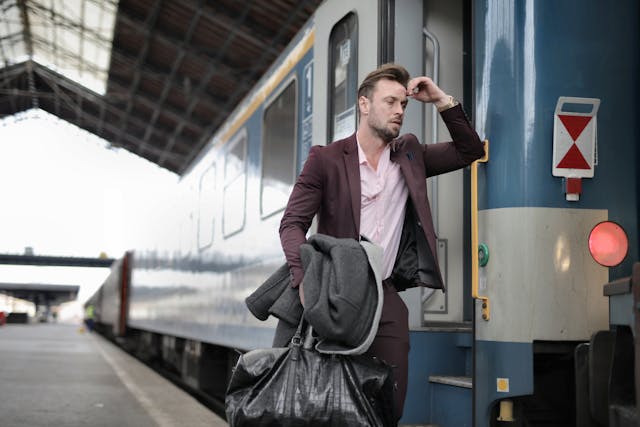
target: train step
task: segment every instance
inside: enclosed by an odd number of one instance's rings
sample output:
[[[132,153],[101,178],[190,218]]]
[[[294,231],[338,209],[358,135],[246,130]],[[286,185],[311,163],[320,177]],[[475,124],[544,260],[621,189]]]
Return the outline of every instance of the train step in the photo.
[[[432,417],[431,422],[437,425],[442,426],[472,427],[472,378],[468,376],[429,375],[429,381],[432,387]]]
[[[472,389],[472,378],[469,376],[443,376],[433,375],[429,377],[429,382],[443,384],[458,387],[467,388]]]

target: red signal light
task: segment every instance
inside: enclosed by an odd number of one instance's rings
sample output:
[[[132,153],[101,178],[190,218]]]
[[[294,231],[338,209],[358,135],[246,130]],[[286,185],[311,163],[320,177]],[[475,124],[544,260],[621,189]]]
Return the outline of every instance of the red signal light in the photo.
[[[595,226],[590,233],[588,243],[590,252],[595,261],[600,264],[607,267],[613,267],[618,265],[625,259],[628,249],[628,239],[626,233],[622,227],[616,223],[611,221],[603,221]]]

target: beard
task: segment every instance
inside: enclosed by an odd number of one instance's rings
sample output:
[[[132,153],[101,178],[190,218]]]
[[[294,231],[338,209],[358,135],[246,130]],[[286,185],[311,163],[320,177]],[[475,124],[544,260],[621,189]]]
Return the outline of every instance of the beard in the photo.
[[[400,129],[400,125],[397,130],[392,130],[389,126],[379,122],[378,120],[374,120],[372,116],[370,116],[368,125],[376,135],[380,137],[385,143],[389,143],[399,135]]]

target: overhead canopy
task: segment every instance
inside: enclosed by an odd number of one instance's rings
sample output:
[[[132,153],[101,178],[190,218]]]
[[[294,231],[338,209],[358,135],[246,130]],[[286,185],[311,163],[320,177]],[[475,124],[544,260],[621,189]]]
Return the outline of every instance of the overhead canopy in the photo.
[[[197,0],[9,0],[0,0],[0,119],[33,108],[40,108],[101,137],[117,147],[122,147],[174,172],[182,173],[220,125],[313,13],[322,0],[217,0],[213,2]]]
[[[45,256],[25,254],[26,255],[0,254],[0,264],[19,265],[46,266],[82,267],[110,267],[114,260],[115,259],[103,257],[98,258],[76,257],[54,256]]]
[[[37,305],[57,305],[66,302],[76,300],[80,286],[74,285],[40,284],[41,283],[0,283],[0,293],[5,294],[12,297],[30,301]]]

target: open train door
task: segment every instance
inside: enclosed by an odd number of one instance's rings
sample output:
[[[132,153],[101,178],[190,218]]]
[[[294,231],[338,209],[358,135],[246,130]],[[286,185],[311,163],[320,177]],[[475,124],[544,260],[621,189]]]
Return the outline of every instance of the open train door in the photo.
[[[428,422],[440,425],[472,426],[473,387],[472,383],[473,351],[473,301],[471,295],[470,181],[469,169],[460,170],[428,179],[427,184],[435,231],[438,238],[438,258],[447,293],[424,288],[410,289],[400,294],[409,308],[411,336],[410,379],[403,423],[417,423]],[[388,37],[393,40],[383,61],[400,63],[406,67],[412,76],[425,75],[430,77],[448,94],[460,101],[468,115],[472,118],[471,45],[470,7],[467,1],[408,0],[394,1],[385,1],[389,10],[387,27]],[[414,133],[425,144],[450,141],[451,137],[435,106],[411,101],[406,113],[402,131]]]
[[[470,28],[465,28],[463,1],[383,0],[374,3],[351,0],[325,1],[315,13],[313,81],[313,144],[323,145],[352,134],[357,126],[357,87],[368,73],[384,63],[395,62],[405,66],[412,76],[428,75],[434,77],[442,88],[468,106],[466,86],[464,51]],[[424,424],[437,421],[444,407],[450,407],[453,414],[471,418],[471,336],[472,306],[468,276],[469,242],[468,171],[461,170],[431,179],[427,182],[436,232],[439,237],[438,254],[441,269],[447,288],[446,294],[425,289],[411,289],[400,293],[409,310],[411,349],[409,357],[409,386],[402,424]],[[414,133],[423,144],[451,140],[448,132],[434,107],[410,100],[401,133]],[[463,402],[445,397],[431,381],[454,373],[462,380]],[[440,425],[468,425],[454,419]]]
[[[447,93],[464,102],[466,94],[464,90],[465,72],[464,55],[463,0],[446,2],[415,0],[380,0],[377,7],[357,1],[345,0],[338,2],[327,2],[317,10],[315,17],[315,32],[313,78],[314,93],[319,95],[313,97],[313,144],[324,145],[354,133],[357,125],[357,87],[366,75],[382,63],[395,62],[404,65],[412,76],[431,75]],[[446,294],[425,289],[415,289],[404,292],[404,298],[410,309],[410,327],[419,328],[431,323],[458,323],[471,320],[471,302],[463,295],[469,295],[467,275],[469,229],[468,220],[468,179],[463,170],[430,179],[428,186],[436,233],[439,237],[438,252],[441,268],[447,288]],[[402,132],[415,134],[423,143],[451,140],[448,132],[434,106],[411,101],[406,112]]]
[[[469,240],[468,171],[461,170],[430,178],[427,183],[435,230],[438,237],[438,257],[447,292],[434,291],[430,289],[416,289],[405,292],[405,301],[410,307],[411,316],[410,323],[414,328],[437,324],[450,324],[459,325],[472,320],[469,280]],[[468,42],[465,37],[463,1],[410,1],[395,5],[395,24],[393,61],[405,65],[413,76],[428,75],[446,92],[462,102],[468,114],[471,102],[464,88],[471,88],[464,83],[469,81],[464,53]],[[431,104],[423,105],[417,102],[410,102],[402,131],[416,134],[423,143],[428,144],[452,140],[435,107]]]

